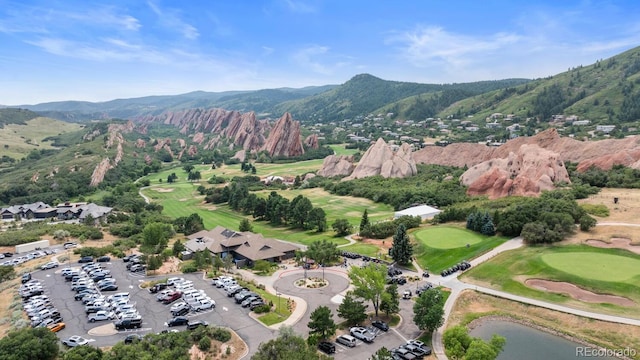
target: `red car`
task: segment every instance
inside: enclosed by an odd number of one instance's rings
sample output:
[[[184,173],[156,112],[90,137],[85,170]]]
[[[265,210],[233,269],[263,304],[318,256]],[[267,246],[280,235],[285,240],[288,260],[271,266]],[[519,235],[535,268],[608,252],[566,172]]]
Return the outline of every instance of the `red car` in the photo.
[[[181,298],[182,293],[178,291],[176,291],[172,293],[168,295],[169,296],[162,301],[165,304],[169,304]]]

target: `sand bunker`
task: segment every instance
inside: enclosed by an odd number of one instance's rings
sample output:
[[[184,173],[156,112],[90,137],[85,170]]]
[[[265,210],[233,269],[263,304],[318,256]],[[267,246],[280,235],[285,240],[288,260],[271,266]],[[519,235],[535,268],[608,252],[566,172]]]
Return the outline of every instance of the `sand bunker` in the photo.
[[[598,294],[582,289],[575,285],[570,283],[545,280],[541,279],[529,279],[525,281],[526,285],[536,289],[550,292],[567,294],[574,299],[585,302],[594,303],[609,303],[621,306],[634,306],[635,304],[632,300],[619,296]]]
[[[157,192],[164,193],[172,192],[176,189],[172,188],[163,188],[155,187],[151,189]]]
[[[591,246],[602,248],[613,248],[624,249],[640,255],[640,246],[631,245],[631,240],[626,238],[612,238],[610,243],[605,242],[601,240],[591,239],[587,240],[586,243]]]

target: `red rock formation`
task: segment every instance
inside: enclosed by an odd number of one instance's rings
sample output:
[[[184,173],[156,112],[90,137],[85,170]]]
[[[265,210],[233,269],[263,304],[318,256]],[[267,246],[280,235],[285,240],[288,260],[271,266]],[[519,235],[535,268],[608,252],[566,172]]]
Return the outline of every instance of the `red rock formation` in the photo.
[[[112,168],[110,161],[108,157],[106,157],[98,164],[95,167],[91,177],[91,181],[90,186],[96,186],[100,184],[104,179],[104,177],[107,171]]]
[[[145,154],[144,159],[145,163],[148,165],[152,163],[153,159],[147,154]]]
[[[261,148],[265,142],[264,134],[268,127],[268,122],[256,120],[254,111],[248,113],[242,114],[238,117],[234,117],[222,133],[223,136],[233,139],[234,144],[240,146],[245,150],[256,151]]]
[[[186,143],[184,139],[179,138],[175,140],[177,141],[175,142],[177,142],[179,147],[181,148],[185,148],[186,147]]]
[[[198,151],[196,146],[194,145],[190,145],[187,152],[189,156],[193,156],[197,155]]]
[[[324,177],[347,176],[351,174],[355,168],[353,155],[337,155],[333,154],[335,155],[330,155],[325,158],[321,167],[318,171],[317,174]]]
[[[267,151],[272,156],[295,156],[302,155],[304,151],[300,137],[300,123],[292,119],[291,115],[287,112],[275,123],[262,149]]]
[[[319,147],[319,142],[317,134],[311,134],[313,135],[309,135],[304,141],[304,144],[306,148],[311,149],[318,149]]]
[[[520,146],[517,153],[510,153],[506,158],[490,159],[472,167],[461,176],[461,182],[468,187],[467,194],[472,195],[486,194],[491,198],[495,198],[512,195],[533,196],[538,195],[541,191],[554,189],[556,184],[561,182],[570,183],[569,176],[560,155],[552,151],[544,149],[536,145],[524,145]]]
[[[634,136],[623,139],[611,139],[592,141],[581,141],[566,137],[560,137],[556,129],[552,128],[531,137],[520,137],[513,139],[498,147],[492,147],[481,144],[467,143],[455,143],[444,147],[430,146],[414,152],[414,158],[418,163],[448,165],[461,167],[475,165],[481,162],[495,158],[506,158],[510,152],[518,152],[519,147],[526,144],[533,144],[559,154],[561,160],[579,163],[579,167],[582,171],[592,165],[605,169],[616,164],[621,164],[627,166],[639,166],[634,164],[640,160],[640,153],[635,150],[640,149],[640,136]]]
[[[146,146],[146,142],[142,139],[137,139],[135,145],[136,148],[144,148]]]
[[[386,178],[392,177],[394,178],[411,176],[417,174],[416,164],[413,158],[410,145],[403,143],[395,153],[387,143],[380,137],[374,145],[370,146],[361,159],[351,175],[342,180],[348,180],[366,177],[376,175],[380,175]]]
[[[199,144],[200,146],[204,140],[204,133],[200,132],[199,132],[195,134],[194,135],[192,139],[193,142]]]

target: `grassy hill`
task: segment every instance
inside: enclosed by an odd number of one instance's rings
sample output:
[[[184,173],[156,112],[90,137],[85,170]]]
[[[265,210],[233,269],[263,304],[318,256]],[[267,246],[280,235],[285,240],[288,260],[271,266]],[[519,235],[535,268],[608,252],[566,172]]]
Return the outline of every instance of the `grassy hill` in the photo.
[[[50,149],[54,148],[51,137],[80,130],[84,126],[43,117],[38,117],[36,113],[26,110],[18,113],[25,116],[19,117],[14,117],[12,122],[6,122],[0,130],[0,143],[3,145],[0,148],[0,157],[5,156],[18,160],[24,157],[33,150],[46,149]],[[28,118],[34,114],[36,117]],[[13,110],[11,109],[2,109],[5,110]],[[0,167],[5,164],[1,163]]]
[[[33,119],[41,115],[32,111],[26,109],[12,108],[2,108],[0,111],[0,128],[7,124],[19,124],[23,125],[26,124],[26,121]]]
[[[520,119],[536,117],[542,121],[549,121],[552,115],[560,114],[569,115],[576,115],[581,119],[588,119],[595,123],[632,123],[640,118],[640,46],[618,55],[587,66],[580,65],[560,74],[528,83],[486,93],[457,101],[436,115],[443,118],[450,116],[461,118],[471,116],[480,122],[493,113],[513,114]]]

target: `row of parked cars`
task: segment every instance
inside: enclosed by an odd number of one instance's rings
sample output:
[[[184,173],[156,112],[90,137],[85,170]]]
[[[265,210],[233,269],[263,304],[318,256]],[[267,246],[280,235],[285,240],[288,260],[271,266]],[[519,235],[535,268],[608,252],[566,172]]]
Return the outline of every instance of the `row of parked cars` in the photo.
[[[250,310],[254,310],[258,307],[266,305],[263,298],[258,294],[244,287],[240,286],[234,278],[227,276],[222,276],[212,280],[212,285],[224,291],[228,297],[233,297],[236,303],[245,308],[249,308]]]
[[[208,326],[207,321],[198,320],[190,321],[185,315],[208,310],[215,308],[215,301],[208,296],[204,290],[194,288],[192,281],[177,277],[170,277],[166,282],[153,285],[148,291],[156,294],[156,299],[165,304],[171,304],[170,311],[172,317],[164,324],[169,327],[180,326],[186,325],[188,330],[201,326]]]
[[[47,249],[43,250],[37,250],[33,252],[23,255],[14,257],[12,252],[8,252],[0,253],[0,259],[11,258],[0,262],[0,266],[16,266],[27,262],[32,260],[41,258],[45,256],[50,255],[57,251],[54,249]]]
[[[59,311],[51,302],[48,296],[44,294],[44,288],[40,281],[35,279],[32,279],[22,284],[18,291],[23,300],[23,309],[29,318],[31,327],[46,327],[55,333],[65,327],[62,317]]]
[[[131,272],[134,273],[138,273],[146,271],[147,266],[144,264],[141,255],[137,254],[131,254],[133,255],[128,255],[124,257],[123,258],[123,262],[127,263],[126,265],[126,269]]]
[[[441,276],[445,277],[446,276],[451,275],[458,271],[462,271],[466,270],[471,267],[471,264],[467,261],[466,260],[457,264],[450,268],[446,269],[441,272]]]

